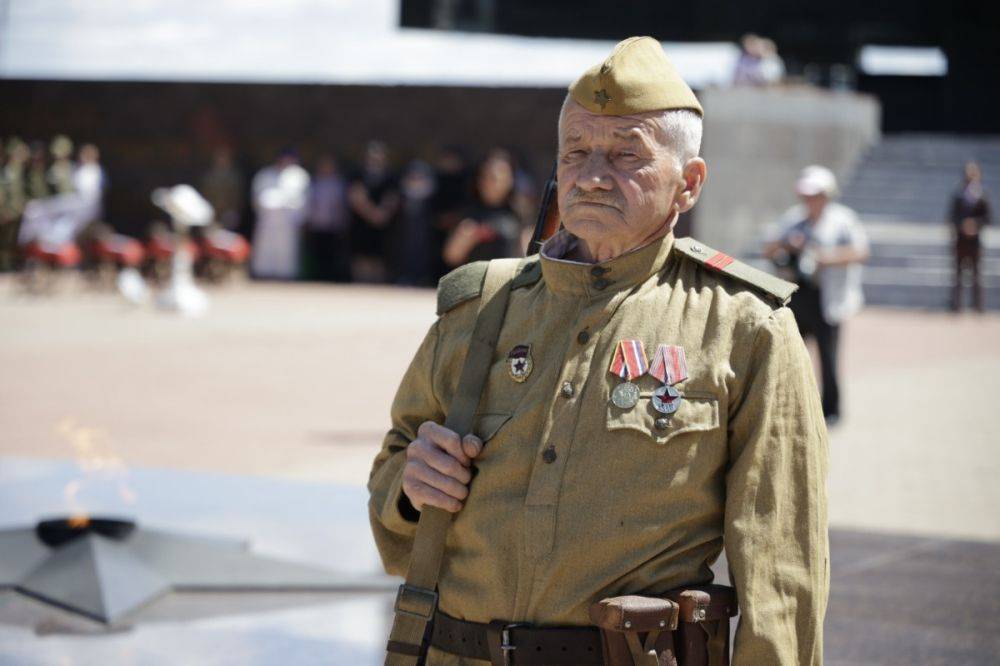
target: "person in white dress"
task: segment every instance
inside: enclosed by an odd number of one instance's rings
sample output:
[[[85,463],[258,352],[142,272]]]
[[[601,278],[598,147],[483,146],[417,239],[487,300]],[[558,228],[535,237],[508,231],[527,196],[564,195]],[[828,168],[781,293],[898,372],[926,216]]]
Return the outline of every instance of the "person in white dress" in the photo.
[[[284,151],[275,163],[261,170],[255,177],[252,184],[252,197],[256,218],[252,244],[251,273],[255,278],[286,280],[296,279],[299,273],[300,233],[305,216],[310,180],[308,173],[298,164],[297,156],[291,151]]]

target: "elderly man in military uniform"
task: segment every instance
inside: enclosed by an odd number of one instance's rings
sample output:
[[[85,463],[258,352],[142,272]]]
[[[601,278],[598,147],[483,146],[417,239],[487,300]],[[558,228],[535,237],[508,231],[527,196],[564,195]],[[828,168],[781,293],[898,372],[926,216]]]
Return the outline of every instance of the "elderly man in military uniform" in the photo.
[[[595,602],[641,597],[647,605],[682,588],[710,584],[711,567],[724,548],[740,611],[732,658],[738,664],[821,664],[822,628],[828,589],[828,550],[825,493],[828,442],[808,355],[786,304],[794,287],[687,238],[678,239],[671,233],[679,215],[696,205],[708,172],[699,154],[702,108],[654,39],[630,38],[573,83],[559,116],[558,205],[563,229],[547,241],[536,258],[470,264],[441,279],[437,318],[418,350],[392,403],[392,425],[371,470],[369,507],[374,534],[387,572],[410,575],[399,596],[387,664],[563,664],[608,663],[608,636],[595,628]],[[509,299],[491,356],[483,361],[483,390],[469,402],[466,361],[483,345],[473,332],[505,288]],[[420,539],[423,524],[442,510],[452,516],[441,558]],[[645,646],[628,637],[634,663],[672,663],[673,656],[650,649],[657,627],[646,627]],[[686,658],[677,642],[680,663],[726,663],[719,650]],[[458,409],[475,412],[466,432],[444,426]],[[676,616],[657,625],[667,633],[677,625]],[[708,634],[728,636],[728,625],[708,630]],[[688,620],[705,620],[708,605]]]

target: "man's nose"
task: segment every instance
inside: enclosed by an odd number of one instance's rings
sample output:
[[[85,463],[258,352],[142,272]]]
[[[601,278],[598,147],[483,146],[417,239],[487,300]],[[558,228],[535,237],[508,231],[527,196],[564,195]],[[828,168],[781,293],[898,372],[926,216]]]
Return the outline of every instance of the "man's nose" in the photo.
[[[613,187],[613,182],[609,172],[606,155],[598,151],[593,151],[587,158],[581,168],[577,177],[577,187],[584,191],[606,190],[610,191]]]

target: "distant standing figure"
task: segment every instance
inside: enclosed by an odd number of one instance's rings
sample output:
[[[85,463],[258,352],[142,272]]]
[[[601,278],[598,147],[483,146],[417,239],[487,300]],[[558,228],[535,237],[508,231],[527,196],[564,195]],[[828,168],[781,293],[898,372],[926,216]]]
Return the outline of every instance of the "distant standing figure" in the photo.
[[[84,144],[78,151],[78,162],[73,174],[73,186],[74,190],[86,210],[81,214],[87,219],[82,223],[85,225],[98,220],[103,216],[103,197],[108,185],[107,176],[100,163],[100,153],[98,147],[93,144]]]
[[[955,232],[955,278],[952,301],[952,309],[960,312],[962,305],[962,289],[963,275],[966,270],[971,271],[974,306],[980,313],[985,308],[980,273],[981,242],[980,237],[983,227],[991,222],[991,208],[982,184],[981,169],[977,163],[970,161],[965,165],[963,181],[952,197],[950,216]]]
[[[203,176],[200,185],[200,192],[214,208],[216,221],[225,229],[233,231],[239,227],[244,203],[244,178],[234,163],[231,150],[225,146],[214,151],[212,165]]]
[[[440,250],[434,239],[435,233],[434,197],[436,188],[434,172],[430,165],[420,160],[414,160],[407,165],[401,180],[401,192],[402,198],[399,228],[395,238],[393,255],[396,268],[395,282],[400,285],[415,286],[432,286],[436,281],[434,275],[436,258],[434,252]]]
[[[349,236],[348,232],[349,218],[346,197],[346,183],[333,156],[325,155],[318,160],[315,176],[310,188],[304,243],[308,256],[309,278],[325,281],[347,282],[350,278]]]
[[[51,193],[47,177],[47,157],[45,144],[41,142],[34,142],[31,146],[31,153],[26,183],[27,189],[27,195],[29,199],[43,199],[49,197]]]
[[[0,271],[7,271],[13,269],[15,264],[17,241],[21,218],[27,201],[25,175],[30,154],[29,147],[17,138],[11,138],[6,146],[7,158],[5,163],[0,164]]]
[[[274,164],[263,169],[255,176],[252,185],[253,203],[257,216],[252,245],[251,270],[254,277],[268,279],[291,280],[299,276],[299,235],[304,217],[310,179],[308,173],[299,165],[296,153],[291,150],[284,150]]]
[[[455,267],[474,261],[520,256],[523,252],[520,245],[521,223],[512,205],[514,190],[514,170],[511,161],[502,153],[494,153],[481,164],[476,174],[476,188],[477,204],[472,207],[447,240],[443,253],[445,264]]]
[[[361,171],[351,182],[348,192],[348,200],[352,214],[351,234],[352,278],[356,282],[383,283],[389,279],[386,259],[388,232],[399,208],[400,198],[397,184],[389,170],[388,151],[385,145],[378,141],[371,141],[366,148]]]
[[[445,241],[461,220],[464,212],[468,207],[472,194],[470,181],[472,172],[463,149],[457,146],[446,146],[439,152],[435,164],[435,176],[436,188],[433,202],[435,222],[431,239],[435,282],[445,275],[450,269],[444,262],[442,253]]]
[[[74,191],[73,176],[75,166],[72,160],[73,146],[72,140],[64,135],[57,135],[50,144],[50,150],[53,160],[47,174],[48,181],[55,194],[64,194]]]
[[[764,254],[782,269],[783,276],[797,284],[799,288],[792,298],[790,305],[802,337],[815,337],[820,357],[823,413],[829,425],[835,424],[840,418],[840,396],[837,367],[839,341],[841,324],[863,307],[862,264],[870,256],[867,235],[853,210],[832,200],[838,191],[835,175],[823,166],[809,166],[803,170],[796,184],[796,191],[802,202],[781,216],[777,237],[765,246]]]

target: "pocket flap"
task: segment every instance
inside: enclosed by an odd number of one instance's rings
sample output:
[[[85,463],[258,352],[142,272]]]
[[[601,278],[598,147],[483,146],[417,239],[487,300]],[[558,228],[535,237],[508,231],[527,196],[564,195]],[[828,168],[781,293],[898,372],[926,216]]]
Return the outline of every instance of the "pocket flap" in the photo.
[[[713,430],[719,426],[719,410],[717,398],[712,394],[688,392],[682,393],[682,401],[677,411],[670,415],[662,414],[653,407],[651,391],[640,394],[639,402],[632,409],[621,409],[609,401],[608,406],[607,429],[611,431],[626,429],[641,432],[649,437],[658,444],[664,444],[674,437],[683,433]]]

